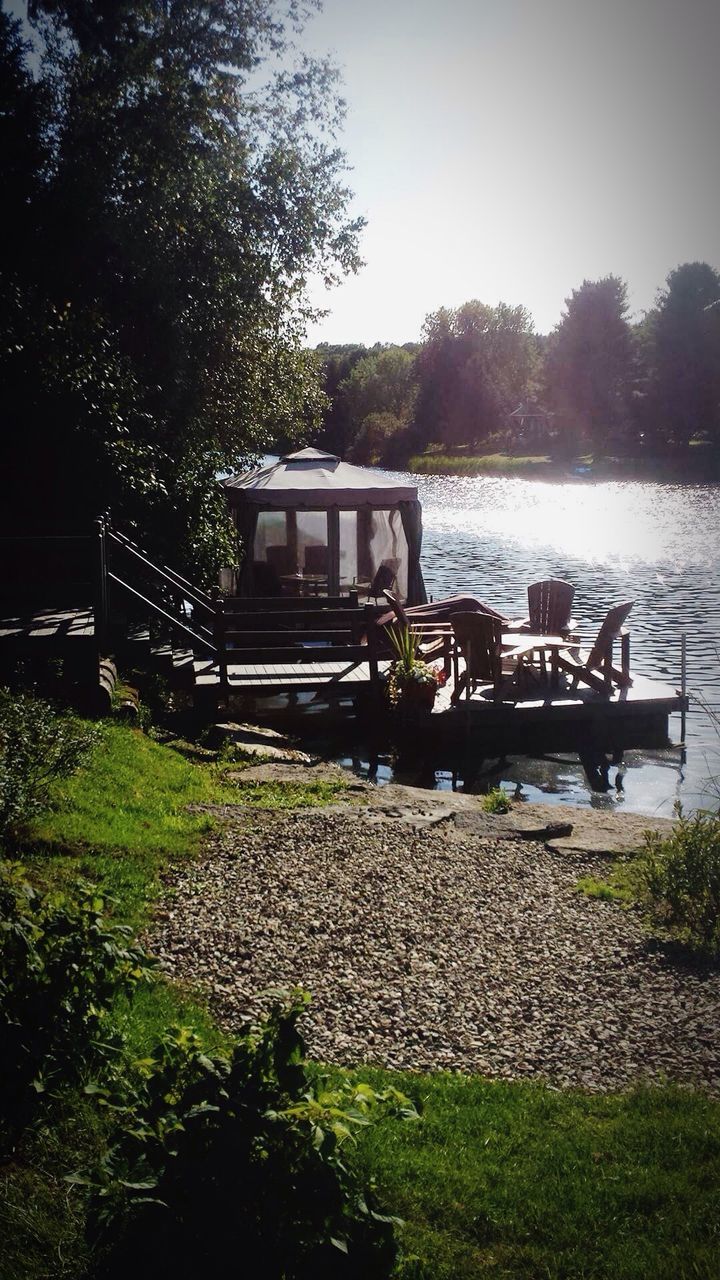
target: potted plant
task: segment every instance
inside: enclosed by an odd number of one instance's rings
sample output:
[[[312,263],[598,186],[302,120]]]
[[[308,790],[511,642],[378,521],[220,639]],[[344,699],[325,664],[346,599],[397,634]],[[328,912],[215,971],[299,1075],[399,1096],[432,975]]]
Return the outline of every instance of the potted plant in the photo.
[[[386,696],[391,707],[403,711],[431,711],[434,704],[437,689],[445,683],[445,675],[443,669],[426,663],[419,655],[419,636],[407,626],[392,625],[385,629],[396,656],[387,674],[386,681]]]

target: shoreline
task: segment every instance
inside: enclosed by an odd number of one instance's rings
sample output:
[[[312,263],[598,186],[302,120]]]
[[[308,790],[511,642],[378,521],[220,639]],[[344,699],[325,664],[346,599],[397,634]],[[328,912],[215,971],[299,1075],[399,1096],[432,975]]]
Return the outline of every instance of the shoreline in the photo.
[[[595,460],[589,455],[561,461],[544,455],[481,454],[477,455],[429,453],[409,457],[403,467],[411,474],[442,476],[497,476],[558,482],[576,482],[626,480],[649,483],[720,484],[720,453],[703,450],[699,458],[604,458]]]

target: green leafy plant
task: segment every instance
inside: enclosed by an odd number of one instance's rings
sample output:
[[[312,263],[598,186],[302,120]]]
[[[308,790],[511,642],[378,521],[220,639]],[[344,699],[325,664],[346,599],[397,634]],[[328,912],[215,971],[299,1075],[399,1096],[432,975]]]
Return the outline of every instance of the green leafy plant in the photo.
[[[48,803],[50,786],[55,779],[64,777],[74,772],[97,740],[97,730],[69,715],[58,714],[50,704],[30,694],[0,689],[0,834],[17,835]]]
[[[330,1091],[309,1077],[297,1021],[310,997],[296,993],[275,1007],[262,1026],[253,1028],[237,1041],[229,1055],[207,1055],[198,1037],[186,1028],[171,1029],[149,1055],[138,1061],[121,1095],[106,1093],[116,1119],[107,1155],[87,1180],[92,1187],[91,1222],[104,1250],[108,1276],[172,1274],[177,1277],[222,1273],[229,1259],[263,1260],[258,1272],[269,1280],[342,1280],[389,1276],[397,1256],[393,1219],[377,1213],[345,1157],[357,1129],[368,1124],[377,1109],[408,1116],[417,1114],[406,1098],[392,1088],[379,1093],[367,1085],[346,1083]]]
[[[385,628],[387,636],[396,656],[387,674],[385,687],[388,700],[391,706],[396,707],[411,697],[416,697],[420,690],[424,690],[429,706],[434,698],[435,690],[446,681],[442,669],[429,664],[419,657],[419,636],[409,626],[394,624]]]
[[[699,813],[690,818],[680,816],[671,835],[663,839],[656,833],[646,832],[644,853],[637,862],[637,875],[641,896],[649,909],[654,923],[678,938],[700,955],[707,958],[720,958],[720,814]]]
[[[90,885],[78,884],[75,898],[40,893],[28,883],[24,868],[15,863],[0,863],[0,1127],[10,1142],[33,1119],[45,1094],[53,1094],[70,1083],[77,1083],[115,1063],[122,1043],[112,1028],[108,1012],[119,994],[131,991],[139,981],[148,977],[152,969],[144,954],[130,943],[129,929],[108,923],[104,913],[106,904]]]
[[[500,786],[493,788],[484,795],[481,800],[481,808],[486,812],[498,814],[507,813],[510,809],[510,803],[508,795]]]

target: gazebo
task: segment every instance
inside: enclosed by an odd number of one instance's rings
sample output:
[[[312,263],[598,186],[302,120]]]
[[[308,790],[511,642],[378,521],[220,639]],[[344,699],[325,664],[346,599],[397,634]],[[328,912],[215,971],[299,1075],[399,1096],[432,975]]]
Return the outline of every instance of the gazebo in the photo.
[[[239,595],[251,596],[312,590],[334,596],[363,584],[367,590],[381,564],[391,562],[400,598],[411,605],[427,602],[420,562],[422,519],[416,488],[376,472],[348,464],[332,454],[311,447],[281,457],[276,463],[223,481],[243,552],[238,588]]]
[[[522,402],[515,410],[507,415],[507,419],[513,431],[533,442],[544,442],[552,430],[555,415],[545,410],[533,402]]]

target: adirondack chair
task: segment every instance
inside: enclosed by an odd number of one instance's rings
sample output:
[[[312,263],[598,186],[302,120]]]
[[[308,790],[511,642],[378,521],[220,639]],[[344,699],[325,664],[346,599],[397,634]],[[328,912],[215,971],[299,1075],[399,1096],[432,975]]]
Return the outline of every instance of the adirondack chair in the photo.
[[[568,650],[561,651],[556,657],[557,668],[571,677],[573,690],[583,682],[600,693],[611,693],[614,684],[625,689],[633,684],[629,673],[630,657],[630,636],[623,626],[633,606],[634,601],[617,604],[608,611],[589,654],[585,655],[581,652],[576,655]],[[621,665],[620,670],[613,665],[613,645],[618,637],[621,641]]]
[[[382,593],[394,613],[396,622],[402,627],[406,627],[417,636],[418,652],[423,660],[428,662],[442,658],[446,675],[450,670],[450,642],[452,635],[452,626],[450,622],[419,622],[407,614],[400,601],[389,590],[384,589]]]
[[[571,584],[559,579],[547,579],[528,585],[529,631],[535,634],[562,635],[570,628],[570,617],[575,591]]]
[[[524,679],[524,658],[533,653],[533,646],[521,642],[511,649],[503,649],[503,625],[501,620],[479,612],[461,612],[452,615],[452,624],[455,641],[453,652],[454,674],[454,689],[451,701],[456,704],[464,689],[468,701],[478,684],[492,685],[494,701],[500,700],[506,687],[513,683],[522,684]],[[459,675],[459,655],[465,659],[465,670]]]

